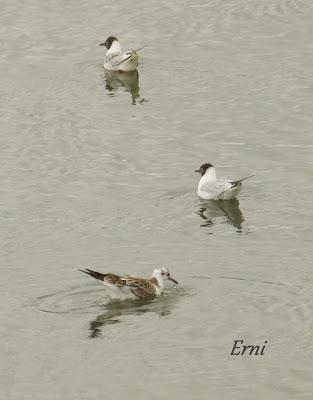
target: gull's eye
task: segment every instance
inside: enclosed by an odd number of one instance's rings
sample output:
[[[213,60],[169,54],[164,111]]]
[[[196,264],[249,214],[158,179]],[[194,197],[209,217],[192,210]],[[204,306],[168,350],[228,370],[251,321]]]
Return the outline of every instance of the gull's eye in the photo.
[[[170,273],[167,273],[168,278],[170,275]]]

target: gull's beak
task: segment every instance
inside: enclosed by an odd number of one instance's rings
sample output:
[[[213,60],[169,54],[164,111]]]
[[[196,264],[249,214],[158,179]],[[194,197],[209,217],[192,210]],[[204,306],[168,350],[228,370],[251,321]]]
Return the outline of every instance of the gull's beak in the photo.
[[[200,169],[196,170],[194,172],[200,173]]]
[[[100,42],[99,46],[105,46],[105,42],[101,43]]]
[[[171,277],[167,278],[173,282],[178,285],[178,282],[173,278]]]

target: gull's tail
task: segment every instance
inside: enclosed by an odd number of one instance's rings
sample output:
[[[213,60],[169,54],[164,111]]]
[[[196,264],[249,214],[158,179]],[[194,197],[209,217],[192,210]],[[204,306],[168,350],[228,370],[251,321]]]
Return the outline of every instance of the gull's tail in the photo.
[[[236,186],[241,183],[241,182],[250,178],[254,176],[255,175],[252,175],[248,176],[244,178],[234,181],[229,182],[232,184],[232,188]]]
[[[87,267],[86,270],[80,270],[79,268],[79,272],[80,271],[98,280],[99,280],[103,281],[105,276],[106,275],[89,269]]]

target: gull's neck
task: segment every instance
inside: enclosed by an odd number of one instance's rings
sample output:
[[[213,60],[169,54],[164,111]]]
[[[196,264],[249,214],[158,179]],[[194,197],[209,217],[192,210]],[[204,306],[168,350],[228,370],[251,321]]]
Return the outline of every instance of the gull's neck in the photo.
[[[111,49],[108,49],[106,54],[117,53],[121,52],[121,48],[120,44],[118,40],[117,40],[113,41],[113,42],[110,48]]]
[[[208,168],[205,173],[202,177],[201,180],[210,181],[216,181],[216,172],[215,167],[211,166],[213,167]]]
[[[153,284],[159,287],[159,288],[161,292],[164,288],[164,281],[161,275],[161,274],[160,270],[157,269],[153,271],[152,278],[150,280]]]

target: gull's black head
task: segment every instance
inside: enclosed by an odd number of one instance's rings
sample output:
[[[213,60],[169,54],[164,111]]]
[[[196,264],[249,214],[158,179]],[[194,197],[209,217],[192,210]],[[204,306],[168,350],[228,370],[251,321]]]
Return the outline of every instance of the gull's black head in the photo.
[[[118,41],[119,40],[115,37],[112,36],[108,37],[104,43],[101,43],[98,45],[103,46],[104,46],[109,50],[112,45],[112,44],[114,41]]]
[[[197,172],[201,174],[203,176],[209,168],[214,167],[212,164],[208,163],[203,163],[205,164],[202,164],[198,170],[195,170],[195,172]]]

